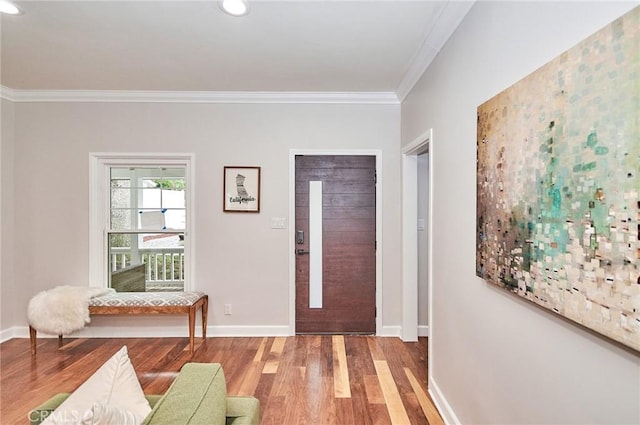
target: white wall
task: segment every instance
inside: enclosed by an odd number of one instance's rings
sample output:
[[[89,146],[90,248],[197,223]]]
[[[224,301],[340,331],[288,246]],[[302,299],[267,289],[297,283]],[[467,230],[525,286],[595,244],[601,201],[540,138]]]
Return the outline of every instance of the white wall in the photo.
[[[402,104],[402,139],[403,146],[428,129],[433,128],[432,154],[434,203],[433,253],[434,257],[432,310],[430,390],[438,397],[448,419],[470,424],[528,424],[640,423],[640,357],[476,278],[475,273],[475,235],[476,107],[632,8],[638,2],[491,2],[479,1]]]
[[[236,333],[262,326],[269,331],[289,331],[289,261],[288,230],[271,230],[271,217],[288,217],[288,171],[289,149],[379,149],[383,151],[383,287],[383,326],[398,326],[401,320],[400,263],[400,200],[399,105],[228,104],[78,103],[15,103],[15,227],[20,236],[15,242],[15,281],[20,290],[13,295],[18,326],[26,326],[24,315],[29,298],[37,292],[61,284],[87,285],[88,271],[88,178],[89,152],[195,152],[195,251],[195,289],[204,291],[210,295],[209,323],[215,331]],[[222,213],[222,174],[224,165],[257,165],[262,167],[262,197],[260,214]],[[114,331],[124,335],[130,327],[145,326],[150,330],[155,326],[174,327],[184,335],[184,318],[121,318],[95,317],[83,334],[92,336],[113,323],[123,327]],[[233,304],[233,316],[222,315],[225,302]]]
[[[0,232],[1,239],[0,252],[0,340],[6,339],[2,332],[14,324],[14,310],[11,295],[14,291],[13,270],[13,193],[13,118],[14,108],[12,103],[2,99],[0,106],[0,122],[1,126],[0,143]]]

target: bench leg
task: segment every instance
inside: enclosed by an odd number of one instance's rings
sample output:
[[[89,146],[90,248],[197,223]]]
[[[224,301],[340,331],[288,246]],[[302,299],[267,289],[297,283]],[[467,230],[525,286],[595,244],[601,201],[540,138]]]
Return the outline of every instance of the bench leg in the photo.
[[[190,352],[194,353],[195,345],[195,325],[197,309],[200,308],[202,316],[202,326],[203,340],[206,339],[206,334],[208,311],[208,297],[206,294],[201,300],[195,303],[190,307],[189,312],[189,340]]]
[[[30,346],[31,354],[34,355],[36,354],[37,340],[37,330],[31,326],[29,326],[30,340]],[[63,335],[61,334],[59,335],[58,336],[58,348],[60,349],[63,345]]]
[[[29,326],[30,338],[30,344],[31,354],[34,355],[36,354],[36,339],[37,331],[31,326]]]
[[[190,352],[192,353],[194,352],[195,342],[195,322],[196,308],[197,307],[193,306],[189,309],[189,340]]]
[[[207,323],[208,313],[208,297],[209,296],[205,295],[202,306],[201,310],[202,316],[202,335],[204,341],[206,338]]]

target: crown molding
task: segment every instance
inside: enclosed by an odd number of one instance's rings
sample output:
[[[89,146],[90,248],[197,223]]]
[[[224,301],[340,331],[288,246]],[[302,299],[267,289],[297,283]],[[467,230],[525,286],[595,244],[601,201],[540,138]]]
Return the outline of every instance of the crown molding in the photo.
[[[399,101],[402,102],[417,83],[421,77],[435,58],[439,50],[429,45],[425,42],[420,50],[413,60],[412,63],[398,87],[397,94]]]
[[[14,102],[15,101],[15,97],[14,95],[15,91],[13,89],[0,85],[0,98],[3,99]]]
[[[394,92],[235,92],[165,91],[130,91],[108,90],[29,90],[13,89],[2,86],[2,97],[13,102],[93,102],[108,103],[112,102],[127,103],[202,103],[225,104],[399,104],[398,98]]]
[[[438,17],[434,26],[427,36],[418,52],[417,52],[396,91],[399,102],[403,101],[433,61],[443,46],[459,25],[474,4],[476,0],[461,1],[449,0]]]

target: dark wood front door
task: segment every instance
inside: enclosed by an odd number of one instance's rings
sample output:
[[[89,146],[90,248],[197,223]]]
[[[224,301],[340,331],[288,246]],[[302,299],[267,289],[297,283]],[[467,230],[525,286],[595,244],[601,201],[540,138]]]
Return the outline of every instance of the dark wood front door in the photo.
[[[296,218],[296,333],[375,333],[376,291],[376,156],[301,156],[296,156]]]

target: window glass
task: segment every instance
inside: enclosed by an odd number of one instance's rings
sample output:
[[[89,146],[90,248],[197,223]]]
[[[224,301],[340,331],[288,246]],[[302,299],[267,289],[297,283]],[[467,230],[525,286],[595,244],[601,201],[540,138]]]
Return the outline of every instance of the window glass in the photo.
[[[123,167],[110,167],[110,182],[109,229],[107,237],[108,252],[109,286],[121,292],[164,291],[184,291],[185,270],[184,241],[184,231],[186,227],[186,183],[184,167],[167,168]]]

